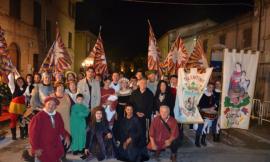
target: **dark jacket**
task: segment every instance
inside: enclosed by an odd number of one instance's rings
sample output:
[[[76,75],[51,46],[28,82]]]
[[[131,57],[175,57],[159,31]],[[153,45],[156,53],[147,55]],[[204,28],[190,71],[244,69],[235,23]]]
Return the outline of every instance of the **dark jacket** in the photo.
[[[146,118],[150,119],[153,112],[153,103],[154,97],[152,92],[147,88],[144,92],[145,93],[140,93],[142,92],[138,89],[132,92],[132,94],[130,98],[130,102],[134,107],[134,111],[135,113],[140,112],[145,114]]]

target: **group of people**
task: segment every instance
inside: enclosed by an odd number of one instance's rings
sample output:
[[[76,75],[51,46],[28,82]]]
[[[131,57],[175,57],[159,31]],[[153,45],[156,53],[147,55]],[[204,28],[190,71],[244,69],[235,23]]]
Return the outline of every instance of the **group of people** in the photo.
[[[171,161],[176,162],[176,158],[177,150],[180,146],[183,139],[183,125],[177,122],[174,116],[175,103],[177,91],[177,76],[164,77],[159,80],[155,71],[151,70],[145,73],[146,79],[142,71],[138,71],[135,76],[128,79],[121,74],[115,72],[110,76],[103,77],[96,75],[94,67],[88,67],[84,73],[77,74],[71,71],[66,72],[65,75],[61,73],[50,74],[46,72],[41,74],[27,75],[26,79],[19,77],[15,79],[12,73],[9,76],[9,85],[12,96],[9,108],[9,112],[11,116],[10,128],[11,128],[12,139],[16,141],[16,128],[18,122],[20,129],[20,138],[27,138],[29,133],[29,142],[31,146],[29,154],[38,161],[45,162],[56,162],[65,159],[65,155],[69,150],[75,155],[81,155],[82,159],[90,160],[96,158],[100,161],[105,159],[116,158],[123,161],[136,162],[145,161],[149,159],[149,153],[153,152],[154,156],[158,157],[160,152],[168,148],[171,150]],[[210,82],[198,106],[204,118],[204,110],[218,111],[219,107],[220,89],[220,82],[217,81],[215,85]],[[206,146],[206,135],[208,131],[203,124],[199,124],[196,133],[196,146],[201,147],[201,144]],[[214,141],[219,141],[219,133],[216,128],[218,116],[212,119],[212,130],[214,137]]]

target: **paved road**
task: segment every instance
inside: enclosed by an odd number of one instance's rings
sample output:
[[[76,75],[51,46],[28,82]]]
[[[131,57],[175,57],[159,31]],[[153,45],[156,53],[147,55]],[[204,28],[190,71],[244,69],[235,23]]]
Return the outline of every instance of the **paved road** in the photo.
[[[208,137],[208,147],[196,148],[194,145],[194,138],[195,134],[193,130],[185,129],[185,135],[184,142],[180,149],[178,150],[177,159],[178,162],[216,162],[214,161],[223,162],[270,162],[270,140],[261,137],[254,134],[249,131],[239,130],[234,129],[223,131],[221,143],[216,143],[212,142],[211,136]],[[27,140],[22,140],[12,141],[9,136],[5,140],[0,142],[0,162],[23,162],[21,155],[22,151],[28,144]],[[170,153],[167,149],[166,151],[162,153],[160,158],[158,159],[151,158],[148,162],[169,162]],[[82,161],[78,156],[74,156],[68,153],[67,157],[70,161],[74,162],[78,162]],[[118,162],[114,159],[104,161],[106,162]],[[93,160],[90,162],[95,162],[98,160]]]

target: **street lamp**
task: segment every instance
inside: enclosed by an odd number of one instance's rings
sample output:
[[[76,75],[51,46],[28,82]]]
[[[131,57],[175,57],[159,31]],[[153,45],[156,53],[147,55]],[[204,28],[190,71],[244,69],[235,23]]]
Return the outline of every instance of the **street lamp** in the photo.
[[[85,67],[93,66],[94,62],[94,58],[92,57],[88,57],[82,62],[82,66]]]

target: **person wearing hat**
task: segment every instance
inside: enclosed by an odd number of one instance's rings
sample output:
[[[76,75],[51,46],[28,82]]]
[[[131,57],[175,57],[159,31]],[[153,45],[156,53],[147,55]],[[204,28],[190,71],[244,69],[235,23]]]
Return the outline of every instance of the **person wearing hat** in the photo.
[[[75,72],[71,71],[67,71],[65,74],[66,81],[67,83],[71,81],[76,81],[77,76]]]
[[[147,88],[149,88],[153,94],[154,95],[155,95],[158,83],[157,79],[156,78],[156,71],[154,70],[147,70],[149,71],[145,71],[147,72],[145,73],[148,79],[147,82]]]
[[[29,127],[29,140],[31,147],[31,153],[36,159],[36,161],[47,162],[60,162],[62,157],[64,156],[64,147],[62,143],[62,139],[64,141],[64,145],[68,146],[70,143],[70,139],[69,135],[65,130],[63,120],[60,114],[55,111],[57,105],[59,105],[59,101],[54,97],[49,96],[45,98],[44,103],[43,111],[41,111],[31,119]]]

